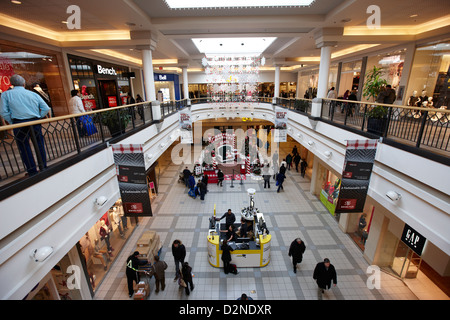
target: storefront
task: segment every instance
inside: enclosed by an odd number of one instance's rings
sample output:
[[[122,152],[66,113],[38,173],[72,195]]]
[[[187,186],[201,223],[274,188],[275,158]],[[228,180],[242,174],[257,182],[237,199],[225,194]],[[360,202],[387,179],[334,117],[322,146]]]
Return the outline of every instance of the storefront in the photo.
[[[157,99],[161,102],[165,102],[177,100],[180,100],[180,89],[179,76],[176,74],[168,74],[154,73],[155,87],[157,94]]]
[[[448,84],[450,80],[450,41],[445,42],[433,43],[416,48],[408,83],[405,94],[406,94],[405,105],[417,106],[448,109],[449,99],[449,88]]]
[[[357,92],[362,90],[362,88],[359,88],[360,84],[360,79],[362,63],[362,60],[353,61],[342,63],[338,89],[338,98],[342,98],[348,90],[348,92],[356,91]]]
[[[67,105],[67,101],[70,97],[68,88],[63,85],[65,76],[62,70],[62,57],[60,53],[19,43],[2,40],[0,40],[0,94],[11,87],[10,80],[12,75],[17,74],[21,75],[26,81],[26,89],[36,92],[41,96],[51,109],[51,114],[57,116],[64,115],[68,113]],[[4,124],[3,119],[0,123]]]
[[[110,107],[114,107],[126,104],[128,95],[131,91],[128,67],[93,60],[76,56],[68,55],[69,64],[74,88],[80,91],[83,103],[86,110],[100,109]]]
[[[324,165],[318,158],[316,162],[315,160],[313,165],[318,167],[313,169],[317,174],[311,178],[316,180],[312,184],[313,187],[311,191],[317,196],[331,214],[339,220],[339,214],[335,214],[336,207],[339,194],[340,187],[341,181],[341,175],[334,171]]]

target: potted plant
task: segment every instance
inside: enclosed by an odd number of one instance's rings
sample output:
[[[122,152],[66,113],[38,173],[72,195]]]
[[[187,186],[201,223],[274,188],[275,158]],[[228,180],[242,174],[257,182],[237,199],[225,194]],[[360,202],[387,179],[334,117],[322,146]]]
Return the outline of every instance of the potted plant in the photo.
[[[384,88],[387,84],[386,80],[382,78],[384,71],[380,68],[374,66],[372,70],[367,74],[366,79],[363,90],[363,96],[368,99],[375,101],[379,94]],[[382,106],[372,106],[370,110],[366,113],[367,119],[367,131],[381,136],[383,135],[387,122],[387,108]]]
[[[112,137],[116,137],[124,133],[126,128],[131,120],[131,117],[127,109],[121,109],[119,110],[112,110],[102,113],[102,117],[101,120],[103,125],[107,126],[109,130]]]

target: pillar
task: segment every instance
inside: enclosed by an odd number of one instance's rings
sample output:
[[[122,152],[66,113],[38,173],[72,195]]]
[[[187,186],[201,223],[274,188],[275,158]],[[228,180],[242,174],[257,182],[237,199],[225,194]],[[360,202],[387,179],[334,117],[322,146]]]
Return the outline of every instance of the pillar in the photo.
[[[273,100],[275,104],[275,98],[279,97],[280,93],[280,66],[275,66],[275,71],[274,88],[274,95]]]
[[[187,67],[183,67],[182,69],[183,75],[183,89],[184,99],[187,99],[189,102],[189,93],[188,84],[189,86],[188,80],[188,76]]]
[[[321,117],[321,110],[322,106],[321,99],[326,98],[328,89],[328,81],[329,71],[331,60],[331,50],[332,46],[326,45],[322,45],[321,50],[318,84],[317,97],[313,101],[312,106],[311,115],[315,117]]]
[[[142,52],[143,73],[144,75],[144,84],[146,99],[146,101],[155,101],[156,99],[156,94],[154,78],[152,59],[152,50],[150,49],[143,49]]]

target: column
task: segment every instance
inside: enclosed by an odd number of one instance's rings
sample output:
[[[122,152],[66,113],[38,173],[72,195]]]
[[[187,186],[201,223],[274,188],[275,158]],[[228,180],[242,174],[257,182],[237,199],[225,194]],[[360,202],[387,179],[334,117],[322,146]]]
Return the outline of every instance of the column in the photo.
[[[321,48],[320,64],[319,69],[318,87],[316,99],[313,100],[312,107],[311,116],[317,117],[321,117],[321,110],[322,106],[321,99],[326,98],[328,89],[328,81],[329,71],[331,60],[331,50],[332,46],[327,45],[323,45]]]
[[[145,101],[155,101],[156,99],[156,92],[155,88],[154,75],[152,61],[152,50],[150,49],[142,49],[142,61],[143,65],[144,83],[145,93],[146,97]]]
[[[188,85],[189,85],[188,81],[188,77],[187,66],[182,68],[183,76],[183,90],[184,98],[187,99],[188,103],[188,105],[190,104],[189,101],[190,101],[189,96],[189,92]]]
[[[274,88],[274,92],[273,103],[275,103],[275,100],[278,96],[279,98],[280,90],[280,66],[275,65],[275,73]]]

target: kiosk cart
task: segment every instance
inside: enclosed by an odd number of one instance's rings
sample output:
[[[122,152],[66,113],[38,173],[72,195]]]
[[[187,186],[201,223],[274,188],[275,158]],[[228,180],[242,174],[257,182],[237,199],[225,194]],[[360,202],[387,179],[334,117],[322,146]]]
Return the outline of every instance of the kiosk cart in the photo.
[[[264,216],[254,205],[254,201],[255,189],[248,189],[247,192],[250,198],[250,202],[249,206],[241,210],[241,215],[247,222],[249,233],[248,238],[239,238],[235,241],[227,243],[235,250],[231,252],[232,263],[239,268],[246,267],[265,267],[270,261],[270,252],[271,238],[265,222]],[[219,231],[225,229],[225,224],[215,220],[216,214],[214,206],[214,214],[210,219],[210,224],[207,238],[208,242],[208,259],[210,264],[215,267],[223,267],[223,263],[221,259],[222,252],[221,247],[224,237],[223,232]],[[240,219],[236,219],[235,227],[240,226]]]

